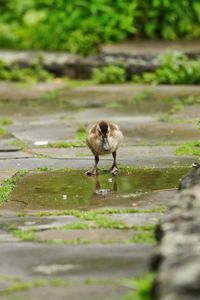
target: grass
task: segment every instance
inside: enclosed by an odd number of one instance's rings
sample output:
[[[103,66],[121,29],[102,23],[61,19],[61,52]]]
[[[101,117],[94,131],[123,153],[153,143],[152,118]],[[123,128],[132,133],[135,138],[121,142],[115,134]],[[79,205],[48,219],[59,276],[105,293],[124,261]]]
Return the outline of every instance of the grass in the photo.
[[[19,238],[25,241],[32,241],[36,239],[35,235],[35,231],[33,230],[13,230],[12,233],[15,237]]]
[[[48,81],[53,79],[53,74],[49,72],[45,69],[43,67],[40,58],[39,58],[34,61],[32,61],[31,65],[27,67],[21,67],[16,64],[12,64],[12,66],[3,61],[0,61],[0,79],[3,80],[8,80],[18,82],[33,82]]]
[[[178,155],[191,155],[200,156],[200,141],[193,141],[195,142],[190,142],[182,144],[181,146],[177,148],[176,153]]]
[[[23,217],[27,216],[27,213],[25,212],[17,212],[16,215],[18,217]]]
[[[11,119],[7,118],[0,118],[0,126],[4,126],[11,125],[13,122]]]
[[[77,139],[81,141],[85,141],[87,136],[87,130],[83,127],[81,127],[77,130],[76,135],[76,139]]]
[[[132,243],[155,243],[155,237],[154,230],[151,231],[143,232],[136,233],[131,240]]]
[[[98,68],[94,68],[92,72],[92,79],[95,83],[100,84],[106,84],[111,83],[115,84],[120,83],[124,83],[127,81],[126,78],[126,71],[124,67],[122,66],[113,65],[109,65],[104,67]]]
[[[128,226],[123,222],[113,220],[108,217],[102,216],[98,216],[94,218],[94,220],[96,224],[99,227],[97,228],[116,229],[128,229]]]
[[[44,216],[68,215],[72,215],[77,217],[84,218],[87,220],[92,220],[89,218],[93,215],[104,214],[113,214],[132,213],[155,213],[153,212],[163,213],[167,210],[166,209],[162,207],[157,207],[159,208],[145,209],[147,210],[130,208],[124,209],[115,208],[107,209],[102,209],[94,211],[90,211],[86,212],[75,210],[68,210],[55,212],[45,211],[41,211],[36,214],[41,217]]]
[[[77,142],[69,142],[62,141],[55,143],[51,144],[51,147],[56,148],[74,148],[85,147],[86,144],[85,143],[81,141]]]
[[[35,288],[46,286],[61,286],[65,284],[66,283],[64,279],[60,278],[54,278],[52,279],[41,279],[26,281],[22,282],[18,280],[20,279],[12,280],[12,281],[10,285],[4,289],[1,289],[0,294],[1,295],[7,294],[11,294],[17,292],[25,291],[30,289]],[[15,299],[14,297],[13,299]],[[18,299],[17,297],[16,299]]]
[[[122,229],[127,229],[128,227],[125,223],[121,222],[115,221],[103,215],[98,214],[97,211],[82,212],[78,211],[71,211],[71,214],[69,215],[73,215],[85,221],[92,221],[96,223],[97,228],[103,228]],[[70,225],[73,227],[79,227],[78,230],[82,228],[79,228],[83,225],[79,225],[82,223],[80,223],[78,224]],[[85,224],[84,223],[83,228],[84,230],[86,225],[86,228],[90,228],[91,226],[87,227],[89,226]],[[67,229],[71,226],[69,225],[69,227],[67,226],[68,227]],[[70,229],[74,229],[75,228],[70,228]]]
[[[83,238],[80,238],[76,239],[68,240],[56,239],[52,240],[48,240],[48,244],[59,244],[57,245],[62,244],[73,245],[77,245],[81,244],[82,245],[87,244],[91,244],[91,241],[87,239]]]
[[[28,148],[27,144],[26,144],[20,140],[19,139],[15,139],[17,140],[14,140],[10,142],[9,143],[9,144],[17,147],[21,149],[22,150],[26,150]]]
[[[151,293],[153,285],[154,277],[155,279],[155,274],[151,272],[150,272],[148,273],[147,273],[142,276],[137,277],[132,279],[127,279],[122,282],[124,285],[132,289],[134,290],[130,292],[129,292],[119,300],[152,300]]]
[[[198,96],[181,96],[183,97],[168,98],[164,99],[166,103],[167,102],[170,102],[168,103],[172,105],[171,106],[168,110],[168,111],[162,114],[160,118],[160,121],[167,122],[176,122],[173,120],[171,121],[171,117],[172,115],[177,113],[182,110],[185,106],[188,106],[200,104],[200,97]],[[191,122],[191,120],[183,119],[179,122],[183,123],[187,123]]]
[[[138,226],[133,226],[134,229],[138,231],[140,230],[145,231],[152,231],[150,232],[155,231],[155,229],[156,225],[152,224],[153,225],[138,225],[140,226],[136,225]]]
[[[1,127],[0,128],[0,138],[5,137],[9,135],[9,132],[5,129]]]
[[[47,172],[52,171],[52,169],[46,166],[42,167],[39,167],[33,170],[36,171],[43,172]]]
[[[65,229],[90,229],[92,226],[92,224],[85,223],[79,222],[72,222],[74,223],[64,225],[62,228]]]
[[[11,192],[15,186],[21,179],[26,173],[27,175],[27,171],[21,170],[22,171],[18,171],[17,174],[10,178],[5,180],[0,186],[0,205],[6,201],[7,201],[8,198]]]

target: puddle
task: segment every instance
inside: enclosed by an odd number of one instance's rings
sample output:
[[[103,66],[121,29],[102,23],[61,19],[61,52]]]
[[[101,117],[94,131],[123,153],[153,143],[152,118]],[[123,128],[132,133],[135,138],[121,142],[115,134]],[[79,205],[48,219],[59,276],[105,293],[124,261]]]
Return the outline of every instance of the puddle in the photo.
[[[175,188],[177,187],[179,178],[189,170],[186,168],[171,168],[167,169],[140,169],[128,171],[122,171],[119,176],[113,177],[109,174],[103,173],[97,177],[86,177],[83,170],[57,171],[53,171],[41,173],[31,173],[25,176],[13,191],[8,202],[4,204],[1,208],[19,211],[26,210],[50,210],[81,209],[86,210],[103,207],[130,207],[143,208],[147,209],[165,205],[175,192]]]

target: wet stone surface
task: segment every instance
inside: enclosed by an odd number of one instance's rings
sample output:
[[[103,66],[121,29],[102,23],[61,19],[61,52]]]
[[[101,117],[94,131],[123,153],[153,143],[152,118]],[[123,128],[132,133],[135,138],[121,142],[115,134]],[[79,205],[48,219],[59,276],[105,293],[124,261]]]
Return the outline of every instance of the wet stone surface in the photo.
[[[61,229],[55,230],[51,229],[53,230],[43,231],[35,234],[37,240],[49,242],[50,241],[62,241],[62,242],[77,241],[89,243],[93,242],[94,243],[124,243],[130,241],[134,235],[134,233],[132,230],[128,230],[106,229],[90,229],[70,230]]]
[[[28,216],[14,217],[8,216],[4,218],[0,218],[0,225],[2,228],[6,228],[11,224],[17,228],[15,229],[26,230],[43,230],[52,228],[59,227],[70,224],[75,222],[79,222],[80,220],[79,218],[72,216],[58,216],[60,217],[54,216],[39,217],[35,216]]]
[[[110,174],[103,174],[96,177],[88,178],[83,171],[74,170],[66,171],[55,171],[39,173],[34,173],[26,175],[15,188],[12,192],[7,203],[3,204],[1,208],[19,211],[34,210],[51,210],[58,209],[62,210],[69,209],[91,209],[105,207],[139,207],[145,197],[155,196],[156,191],[176,188],[179,178],[186,172],[187,168],[170,168],[168,169],[148,169],[144,170],[140,169],[129,169],[122,171],[120,176],[115,177],[111,177]]]
[[[38,278],[47,277],[61,276],[68,279],[74,279],[81,280],[91,278],[91,273],[93,279],[99,279],[120,278],[133,276],[147,270],[146,269],[148,260],[152,254],[153,249],[153,245],[127,245],[123,244],[107,245],[96,244],[86,245],[54,245],[31,243],[12,243],[12,246],[6,242],[1,245],[1,274],[20,277],[22,279]],[[52,272],[46,271],[53,265],[62,266],[59,268],[51,268]],[[70,264],[70,268],[61,268],[65,266]]]
[[[135,213],[134,215],[129,213],[125,213],[121,214],[113,214],[112,213],[111,218],[116,221],[120,221],[124,223],[129,227],[139,226],[150,225],[157,224],[161,216],[161,213]]]
[[[129,289],[123,286],[122,279],[135,277],[149,271],[149,263],[155,246],[154,231],[155,225],[163,214],[167,205],[175,195],[179,180],[196,158],[192,156],[176,156],[176,150],[179,144],[185,141],[196,140],[200,137],[196,126],[200,107],[198,103],[176,107],[178,96],[200,96],[200,86],[176,86],[118,85],[78,86],[73,88],[62,82],[36,84],[30,87],[10,83],[0,84],[0,118],[12,118],[12,124],[5,128],[9,137],[0,140],[0,184],[21,169],[32,170],[18,182],[7,201],[0,207],[0,298],[8,300],[19,299],[52,299],[119,300]],[[94,158],[87,147],[78,147],[83,141],[77,137],[77,131],[102,118],[107,118],[119,124],[125,135],[124,144],[120,147],[117,158],[120,164],[120,174],[116,178],[103,171],[112,165],[112,155],[99,158],[100,173],[98,177],[87,178],[84,174],[94,163]],[[54,142],[72,142],[75,147],[55,148]],[[49,168],[58,169],[69,168],[66,170],[40,171]],[[42,98],[48,91],[56,90]],[[49,281],[57,279],[60,284]]]

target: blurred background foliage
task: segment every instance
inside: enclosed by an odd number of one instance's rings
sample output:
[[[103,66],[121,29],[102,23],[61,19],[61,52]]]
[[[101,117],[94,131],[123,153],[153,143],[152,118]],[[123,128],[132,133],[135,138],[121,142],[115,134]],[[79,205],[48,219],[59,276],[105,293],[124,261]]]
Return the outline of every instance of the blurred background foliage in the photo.
[[[97,49],[97,46],[102,43],[130,39],[134,37],[147,38],[158,38],[174,40],[180,38],[196,38],[200,37],[200,0],[114,0],[52,0],[0,0],[0,48],[36,49],[61,50],[86,55]]]

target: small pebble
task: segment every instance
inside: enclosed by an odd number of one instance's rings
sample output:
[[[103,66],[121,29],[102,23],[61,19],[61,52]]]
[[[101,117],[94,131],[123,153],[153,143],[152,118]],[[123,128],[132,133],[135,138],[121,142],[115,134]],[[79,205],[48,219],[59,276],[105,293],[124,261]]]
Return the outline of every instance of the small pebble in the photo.
[[[35,144],[33,145],[39,146],[43,146],[48,145],[48,141],[37,141],[33,143]]]
[[[24,225],[34,225],[35,223],[36,222],[26,221],[28,222],[24,222]]]
[[[112,178],[108,178],[108,182],[111,183],[112,183],[113,179]]]
[[[66,200],[67,199],[67,195],[63,195],[63,200]]]

